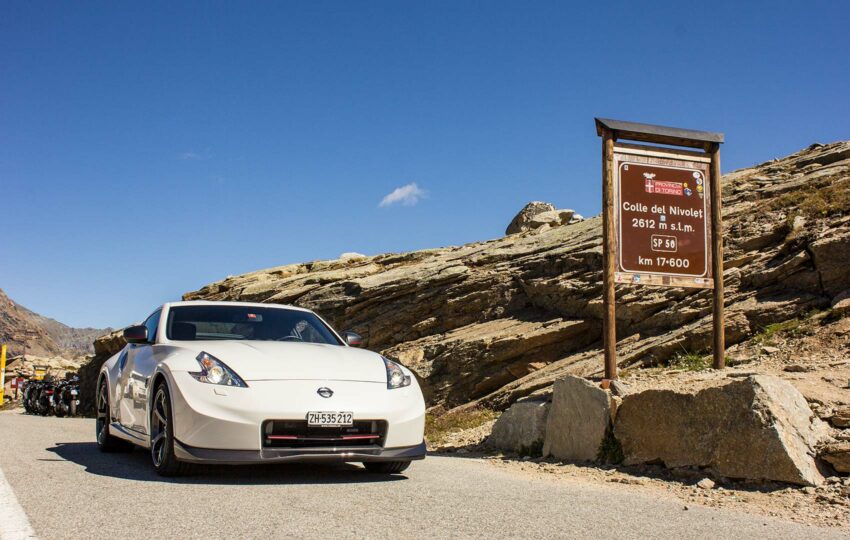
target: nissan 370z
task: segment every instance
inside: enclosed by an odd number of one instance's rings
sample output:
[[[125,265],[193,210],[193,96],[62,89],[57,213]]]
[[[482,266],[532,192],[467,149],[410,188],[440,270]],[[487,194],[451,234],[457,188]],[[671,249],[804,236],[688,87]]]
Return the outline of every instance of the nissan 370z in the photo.
[[[367,470],[388,474],[403,472],[412,461],[425,458],[424,430],[425,408],[422,392],[412,372],[393,360],[360,348],[360,336],[349,331],[340,335],[315,313],[297,307],[249,303],[190,301],[165,304],[148,317],[143,324],[123,330],[127,345],[102,365],[96,389],[96,434],[98,447],[105,452],[128,450],[135,445],[149,449],[155,470],[165,476],[181,474],[187,463],[247,464],[292,461],[362,462]]]

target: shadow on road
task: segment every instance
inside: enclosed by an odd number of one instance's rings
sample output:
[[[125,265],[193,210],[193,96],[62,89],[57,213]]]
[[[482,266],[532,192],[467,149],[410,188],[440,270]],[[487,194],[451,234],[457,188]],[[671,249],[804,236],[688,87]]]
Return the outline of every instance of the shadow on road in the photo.
[[[58,443],[53,447],[46,449],[63,459],[84,466],[87,473],[130,480],[170,483],[232,485],[257,485],[272,484],[305,485],[392,482],[406,480],[405,475],[385,475],[369,473],[360,466],[352,464],[331,464],[327,465],[305,464],[233,465],[194,465],[187,475],[175,478],[161,477],[153,470],[148,452],[141,449],[135,449],[129,453],[100,453],[95,442],[72,442],[68,443]]]

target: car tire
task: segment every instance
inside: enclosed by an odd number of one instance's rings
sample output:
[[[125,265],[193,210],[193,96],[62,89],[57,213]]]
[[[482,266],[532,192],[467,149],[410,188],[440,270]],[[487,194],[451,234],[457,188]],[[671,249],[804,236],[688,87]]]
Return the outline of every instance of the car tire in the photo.
[[[390,461],[386,462],[364,462],[363,464],[367,471],[374,473],[387,474],[397,474],[402,472],[410,466],[411,461]]]
[[[128,452],[133,450],[133,444],[129,442],[111,435],[109,432],[111,421],[111,416],[108,398],[109,394],[108,389],[107,382],[104,378],[98,386],[98,391],[96,397],[96,437],[97,445],[100,451],[105,453]]]
[[[154,393],[154,398],[151,405],[150,438],[150,445],[151,457],[154,468],[160,476],[168,477],[179,476],[185,473],[189,465],[176,459],[174,450],[173,417],[170,396],[167,385],[163,382],[158,385]]]

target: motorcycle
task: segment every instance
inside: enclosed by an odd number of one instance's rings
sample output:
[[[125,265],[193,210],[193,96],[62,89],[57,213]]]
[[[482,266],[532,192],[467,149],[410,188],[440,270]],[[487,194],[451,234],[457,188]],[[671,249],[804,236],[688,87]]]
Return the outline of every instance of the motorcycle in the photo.
[[[79,405],[79,377],[74,375],[56,385],[53,396],[53,407],[54,413],[57,417],[72,416],[76,415],[77,406]]]
[[[35,413],[44,416],[51,414],[53,411],[54,403],[55,385],[53,377],[46,377],[38,386],[34,409]]]
[[[30,414],[34,414],[33,399],[34,391],[36,387],[36,382],[29,380],[24,383],[22,390],[22,402],[26,413]]]

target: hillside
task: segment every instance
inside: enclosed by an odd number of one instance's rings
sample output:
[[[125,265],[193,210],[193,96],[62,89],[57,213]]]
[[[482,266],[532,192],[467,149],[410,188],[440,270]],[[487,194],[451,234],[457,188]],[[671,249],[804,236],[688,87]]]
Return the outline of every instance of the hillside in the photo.
[[[19,306],[0,289],[0,342],[7,344],[9,357],[27,353],[42,356],[57,356],[61,352],[61,348],[33,316],[32,312]]]
[[[362,333],[369,348],[400,359],[420,375],[430,405],[450,407],[477,400],[490,407],[503,408],[521,396],[547,387],[562,374],[599,375],[601,368],[601,219],[597,217],[575,224],[536,230],[456,247],[281,266],[225,279],[184,295],[186,299],[239,300],[293,304],[317,310],[338,328]],[[850,258],[850,141],[825,145],[815,144],[795,154],[723,176],[725,272],[728,346],[741,342],[771,324],[789,320],[813,310],[826,308],[850,286],[847,262]],[[710,291],[621,286],[617,290],[620,361],[622,366],[665,364],[677,353],[705,351],[710,343]]]
[[[7,344],[9,357],[25,354],[43,357],[54,357],[77,358],[93,352],[92,341],[98,336],[110,331],[112,329],[73,328],[38,314],[16,303],[0,289],[0,341]]]
[[[112,328],[99,329],[90,327],[82,328],[77,328],[71,327],[53,319],[41,315],[31,311],[26,308],[18,306],[24,311],[30,314],[31,318],[41,327],[42,327],[56,344],[62,349],[78,356],[82,355],[94,353],[93,341],[98,337],[113,330]]]

